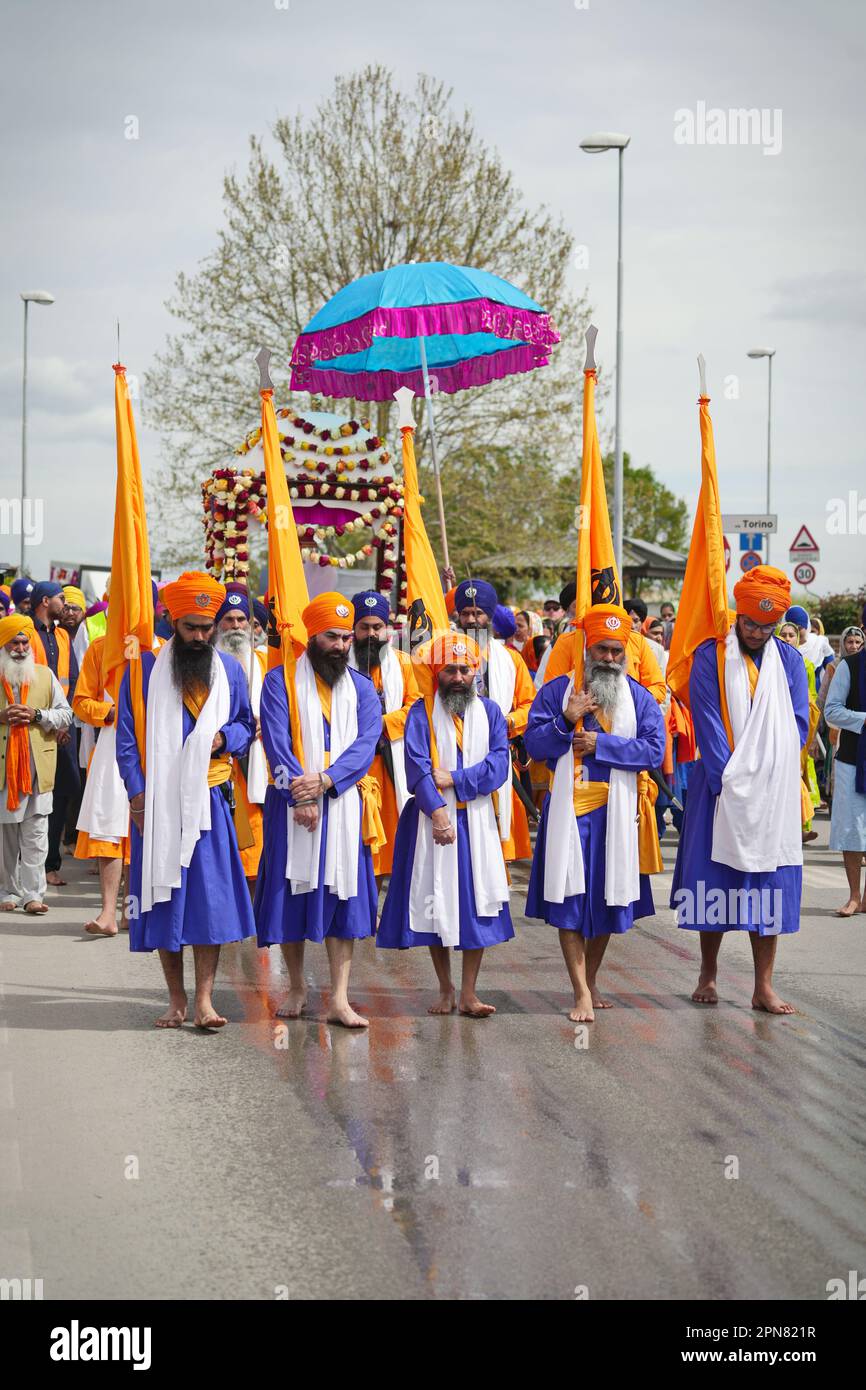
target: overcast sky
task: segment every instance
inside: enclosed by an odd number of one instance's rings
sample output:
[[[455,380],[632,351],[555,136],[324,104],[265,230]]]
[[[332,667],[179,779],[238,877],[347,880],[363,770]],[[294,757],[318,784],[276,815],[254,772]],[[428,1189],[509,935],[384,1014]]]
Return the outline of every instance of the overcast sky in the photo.
[[[624,447],[694,506],[699,480],[696,353],[706,355],[724,511],[761,512],[765,504],[767,364],[746,358],[750,346],[774,347],[773,502],[781,528],[772,559],[785,563],[794,532],[806,522],[822,548],[815,588],[820,594],[866,582],[863,349],[866,308],[862,91],[866,10],[861,0],[729,0],[724,4],[679,0],[367,0],[329,0],[140,0],[133,6],[98,0],[3,0],[0,97],[3,118],[0,355],[0,499],[19,495],[22,290],[48,289],[57,303],[30,311],[29,492],[45,499],[43,544],[27,549],[34,575],[52,559],[101,562],[110,555],[114,473],[113,374],[117,317],[128,371],[143,376],[172,326],[164,305],[179,269],[191,272],[215,244],[225,169],[245,167],[249,133],[265,134],[279,114],[311,111],[339,74],[381,60],[411,81],[420,69],[447,80],[534,204],[543,202],[559,213],[588,252],[589,269],[573,268],[574,288],[589,288],[602,362],[612,367],[615,341],[616,155],[584,156],[578,141],[596,129],[626,131],[633,137],[625,158]],[[764,144],[680,143],[687,111],[697,113],[707,108],[765,110]],[[828,504],[854,491],[863,504],[863,534],[827,535]],[[157,464],[159,439],[141,432],[144,469]],[[17,539],[0,535],[0,560],[17,559]],[[139,118],[140,139],[123,137],[129,115]]]

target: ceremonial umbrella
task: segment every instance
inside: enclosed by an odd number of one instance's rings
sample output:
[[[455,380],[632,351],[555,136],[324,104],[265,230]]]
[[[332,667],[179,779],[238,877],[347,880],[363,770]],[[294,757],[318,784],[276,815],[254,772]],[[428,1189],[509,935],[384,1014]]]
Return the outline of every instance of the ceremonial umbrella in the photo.
[[[438,392],[449,394],[547,365],[551,347],[560,341],[554,323],[542,307],[510,283],[486,271],[439,262],[408,263],[367,275],[341,289],[322,307],[298,337],[293,350],[291,388],[339,398],[385,401],[399,388],[408,387],[426,398],[444,555],[448,558],[431,397],[431,372]]]

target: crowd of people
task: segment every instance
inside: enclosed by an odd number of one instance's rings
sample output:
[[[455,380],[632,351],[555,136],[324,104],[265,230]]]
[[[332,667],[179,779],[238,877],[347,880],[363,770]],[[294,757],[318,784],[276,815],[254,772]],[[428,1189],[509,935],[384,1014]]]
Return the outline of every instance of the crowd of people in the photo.
[[[2,852],[0,911],[45,914],[47,886],[61,889],[64,842],[99,873],[101,909],[82,929],[109,938],[127,927],[132,951],[159,951],[169,999],[157,1026],[179,1028],[189,1015],[183,950],[192,947],[195,1024],[206,1029],[225,1025],[212,997],[221,945],[255,937],[260,947],[280,946],[289,982],[278,1016],[298,1019],[307,1007],[306,944],[325,944],[330,975],[329,1020],[356,1029],[369,1024],[348,999],[354,942],[372,937],[383,951],[428,947],[437,989],[430,1013],[486,1017],[496,1010],[477,993],[483,952],[513,938],[514,863],[530,865],[523,916],[556,928],[573,996],[570,1019],[587,1023],[608,1006],[597,983],[609,939],[655,911],[650,877],[662,869],[660,842],[672,824],[679,836],[671,899],[679,927],[700,933],[701,965],[693,1000],[717,1004],[717,961],[726,930],[748,931],[754,959],[753,1007],[778,1015],[794,1011],[772,986],[777,940],[799,928],[803,853],[817,808],[832,806],[830,849],[842,853],[849,889],[839,916],[866,912],[866,656],[863,627],[847,626],[835,653],[818,621],[790,601],[790,583],[780,570],[758,565],[736,584],[729,634],[695,650],[686,701],[671,690],[665,676],[677,615],[672,602],[651,615],[641,598],[593,605],[576,623],[574,583],[537,607],[506,607],[485,578],[442,578],[451,627],[405,650],[384,593],[323,593],[305,607],[306,651],[268,668],[268,609],[246,588],[194,570],[152,592],[157,622],[153,648],[128,666],[115,701],[106,686],[106,599],[89,606],[79,588],[20,577],[0,590],[0,817]],[[461,979],[452,977],[452,951],[461,952]]]

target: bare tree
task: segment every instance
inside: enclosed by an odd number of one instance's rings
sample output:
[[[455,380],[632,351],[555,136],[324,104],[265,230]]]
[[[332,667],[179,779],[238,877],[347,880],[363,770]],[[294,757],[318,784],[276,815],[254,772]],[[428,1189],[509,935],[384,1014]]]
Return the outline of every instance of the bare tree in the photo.
[[[357,277],[408,261],[440,260],[483,268],[517,284],[552,314],[563,340],[546,368],[435,401],[443,465],[458,461],[463,447],[516,446],[530,437],[548,451],[553,467],[574,466],[575,427],[580,398],[580,349],[588,308],[567,287],[573,237],[545,208],[530,210],[497,153],[482,142],[468,109],[458,116],[444,83],[420,74],[412,92],[400,91],[388,69],[372,65],[360,73],[338,78],[331,96],[309,117],[281,118],[273,129],[276,155],[269,154],[262,139],[251,137],[249,166],[242,178],[233,172],[224,179],[225,222],[216,247],[191,277],[181,273],[168,308],[181,325],[148,375],[149,420],[163,432],[167,447],[159,478],[165,561],[198,557],[199,482],[213,466],[226,460],[255,419],[257,404],[251,358],[262,343],[272,348],[277,401],[288,402],[289,352],[298,333],[327,299]],[[378,434],[387,434],[390,406],[381,403],[372,410]],[[356,403],[324,403],[325,408],[356,410]],[[310,403],[305,395],[294,400],[297,409]]]

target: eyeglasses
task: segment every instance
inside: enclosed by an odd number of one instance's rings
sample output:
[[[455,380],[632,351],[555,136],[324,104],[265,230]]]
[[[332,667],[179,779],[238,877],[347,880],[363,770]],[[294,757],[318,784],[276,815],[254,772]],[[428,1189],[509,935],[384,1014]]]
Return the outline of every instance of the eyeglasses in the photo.
[[[744,629],[747,633],[755,635],[760,634],[767,636],[772,635],[776,627],[776,623],[763,624],[758,624],[754,622],[749,618],[741,615]]]

